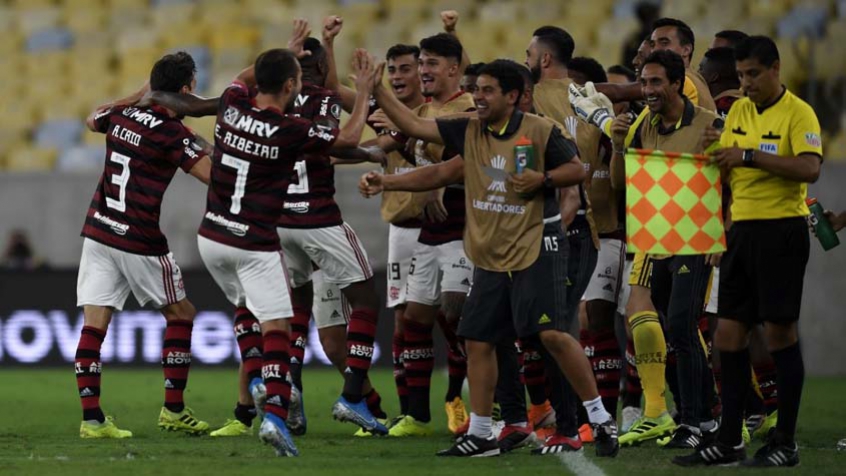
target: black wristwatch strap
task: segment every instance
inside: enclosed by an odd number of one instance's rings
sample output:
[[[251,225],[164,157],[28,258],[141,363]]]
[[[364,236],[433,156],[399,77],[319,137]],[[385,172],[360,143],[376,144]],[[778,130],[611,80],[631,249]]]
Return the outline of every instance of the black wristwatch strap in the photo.
[[[742,161],[744,166],[747,167],[755,167],[755,162],[754,157],[755,149],[743,149]]]

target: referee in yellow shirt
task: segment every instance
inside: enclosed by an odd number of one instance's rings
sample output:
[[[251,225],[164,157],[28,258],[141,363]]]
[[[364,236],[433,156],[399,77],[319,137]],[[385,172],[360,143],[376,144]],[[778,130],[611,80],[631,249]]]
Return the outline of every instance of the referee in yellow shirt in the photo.
[[[818,119],[810,106],[785,88],[779,80],[780,61],[777,48],[771,38],[752,36],[741,42],[735,49],[737,71],[746,97],[735,102],[728,115],[722,135],[712,129],[705,132],[705,140],[709,143],[719,139],[722,147],[713,157],[729,179],[733,195],[731,210],[734,224],[728,234],[728,248],[723,258],[719,294],[718,325],[713,342],[720,352],[722,365],[722,427],[715,443],[701,446],[695,453],[673,460],[684,466],[742,463],[751,466],[794,466],[800,462],[794,437],[804,377],[804,367],[797,333],[805,271],[809,255],[809,234],[805,218],[810,213],[805,203],[807,184],[819,179],[822,151]],[[778,421],[773,434],[752,459],[746,460],[741,435],[742,415],[751,377],[748,339],[750,328],[760,322],[764,322],[767,344],[776,365],[779,390]]]

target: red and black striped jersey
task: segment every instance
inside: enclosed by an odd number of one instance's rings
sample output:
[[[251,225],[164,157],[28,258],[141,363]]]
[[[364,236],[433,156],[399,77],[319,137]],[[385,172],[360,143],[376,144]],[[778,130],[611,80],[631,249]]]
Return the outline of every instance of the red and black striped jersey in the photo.
[[[195,141],[195,135],[177,119],[170,116],[166,109],[156,106],[146,109],[124,106],[117,106],[97,114],[94,119],[96,130],[106,134],[106,154],[104,170],[90,205],[81,235],[111,247],[134,254],[159,256],[169,254],[168,243],[159,226],[160,209],[164,194],[178,167],[187,172],[202,158],[201,147]]]
[[[335,200],[334,171],[328,151],[318,153],[306,153],[297,158],[289,184],[278,226],[285,228],[319,228],[342,225],[343,221],[340,210]],[[341,98],[337,93],[316,85],[304,83],[301,91],[295,101],[294,107],[290,114],[312,122],[322,127],[338,129],[341,113]]]
[[[281,249],[276,227],[289,193],[290,178],[301,155],[305,153],[326,155],[338,136],[338,129],[288,115],[275,108],[257,109],[246,85],[235,81],[221,96],[215,128],[215,149],[206,212],[198,234],[214,241],[242,249],[258,251],[276,251]]]

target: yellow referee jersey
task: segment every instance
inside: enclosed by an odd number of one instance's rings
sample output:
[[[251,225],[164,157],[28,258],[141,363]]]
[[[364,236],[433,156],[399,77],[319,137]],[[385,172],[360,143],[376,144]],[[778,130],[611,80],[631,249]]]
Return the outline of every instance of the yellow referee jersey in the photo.
[[[808,153],[823,157],[819,122],[812,108],[785,88],[780,98],[771,106],[761,109],[748,98],[742,98],[735,102],[727,116],[720,143],[724,147],[738,147],[742,149],[754,149],[785,157],[793,157]],[[731,170],[730,179],[733,201],[731,208],[733,221],[787,218],[801,216],[806,216],[810,213],[805,201],[807,194],[807,184],[782,178],[763,170],[745,167],[736,167]]]

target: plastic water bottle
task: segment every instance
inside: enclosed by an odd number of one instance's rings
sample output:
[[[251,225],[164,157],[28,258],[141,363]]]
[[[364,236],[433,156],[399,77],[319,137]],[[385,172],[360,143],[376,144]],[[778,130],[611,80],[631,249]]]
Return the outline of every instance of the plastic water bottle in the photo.
[[[516,173],[521,174],[525,168],[535,169],[534,147],[532,143],[529,139],[523,137],[518,139],[515,145],[514,149],[516,161]]]
[[[811,213],[808,217],[808,221],[824,250],[827,251],[839,245],[840,241],[830,222],[824,213],[824,209],[816,198],[808,198],[806,201]]]

